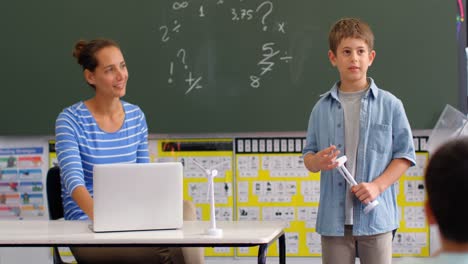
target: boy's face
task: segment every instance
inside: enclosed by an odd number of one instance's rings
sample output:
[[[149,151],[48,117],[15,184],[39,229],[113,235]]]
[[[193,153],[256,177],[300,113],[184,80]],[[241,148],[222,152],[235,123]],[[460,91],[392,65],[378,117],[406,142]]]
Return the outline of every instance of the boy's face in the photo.
[[[375,50],[370,51],[368,46],[364,40],[356,38],[344,38],[337,47],[336,55],[331,51],[327,52],[332,65],[337,67],[340,74],[340,79],[342,83],[349,84],[367,84],[367,72],[368,68],[372,63],[375,57]]]

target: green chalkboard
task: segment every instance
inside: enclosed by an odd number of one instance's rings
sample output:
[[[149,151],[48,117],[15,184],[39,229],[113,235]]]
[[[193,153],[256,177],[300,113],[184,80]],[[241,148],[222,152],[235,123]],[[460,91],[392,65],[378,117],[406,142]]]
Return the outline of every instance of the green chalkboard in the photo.
[[[92,96],[93,90],[84,83],[81,70],[71,55],[72,48],[77,39],[110,38],[120,43],[128,65],[130,75],[125,100],[139,105],[146,113],[150,133],[188,133],[305,131],[310,111],[320,95],[329,89],[338,77],[336,70],[329,64],[327,56],[327,34],[331,24],[339,18],[352,16],[364,19],[372,26],[376,37],[376,60],[369,73],[382,88],[390,91],[403,100],[412,127],[416,129],[431,129],[446,103],[457,106],[457,93],[456,13],[455,2],[444,0],[399,0],[387,1],[365,0],[201,0],[181,1],[143,0],[135,1],[113,0],[84,0],[80,1],[54,0],[38,1],[14,0],[0,3],[1,47],[0,79],[1,89],[1,135],[53,135],[56,115],[65,107]]]

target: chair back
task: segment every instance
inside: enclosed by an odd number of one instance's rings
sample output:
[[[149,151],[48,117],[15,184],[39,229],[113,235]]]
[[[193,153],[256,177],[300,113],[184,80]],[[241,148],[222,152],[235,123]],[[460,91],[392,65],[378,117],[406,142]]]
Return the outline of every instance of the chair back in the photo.
[[[57,165],[48,170],[46,182],[48,207],[49,215],[49,220],[56,220],[64,217],[64,212],[61,193],[61,186],[60,169]],[[69,264],[63,261],[61,257],[59,252],[58,247],[53,247],[53,263],[56,264]]]
[[[48,170],[46,183],[47,191],[47,196],[49,216],[49,220],[55,220],[64,217],[64,212],[61,193],[61,188],[60,169],[57,165]]]

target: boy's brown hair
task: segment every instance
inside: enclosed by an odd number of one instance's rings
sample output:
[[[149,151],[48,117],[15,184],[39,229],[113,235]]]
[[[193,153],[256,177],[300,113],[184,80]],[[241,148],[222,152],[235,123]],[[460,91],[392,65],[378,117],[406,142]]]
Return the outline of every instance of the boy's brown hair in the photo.
[[[336,55],[337,48],[341,41],[346,38],[356,38],[364,40],[369,47],[369,51],[373,50],[374,42],[374,35],[369,25],[363,21],[359,19],[355,18],[344,18],[339,20],[334,24],[330,30],[329,35],[329,49]]]
[[[441,234],[444,239],[457,243],[468,243],[468,227],[465,222],[468,215],[466,210],[461,208],[466,208],[466,196],[468,192],[468,164],[465,159],[468,155],[468,137],[461,137],[447,142],[438,148],[432,155],[426,168],[425,177],[425,185],[427,193],[428,204],[437,223]]]

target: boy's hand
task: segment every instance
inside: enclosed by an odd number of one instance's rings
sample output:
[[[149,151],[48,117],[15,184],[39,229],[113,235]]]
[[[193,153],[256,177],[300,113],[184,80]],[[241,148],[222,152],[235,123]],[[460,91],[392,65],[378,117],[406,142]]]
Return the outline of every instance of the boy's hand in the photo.
[[[320,151],[315,154],[310,154],[305,156],[305,160],[304,161],[306,166],[310,171],[315,172],[321,171],[324,170],[330,170],[335,168],[338,166],[338,162],[336,162],[336,158],[340,153],[341,152],[335,148],[337,147],[333,145],[329,147]]]
[[[352,187],[351,190],[355,195],[362,203],[367,204],[375,200],[380,193],[380,192],[379,188],[377,184],[372,182],[370,183],[363,182]]]

